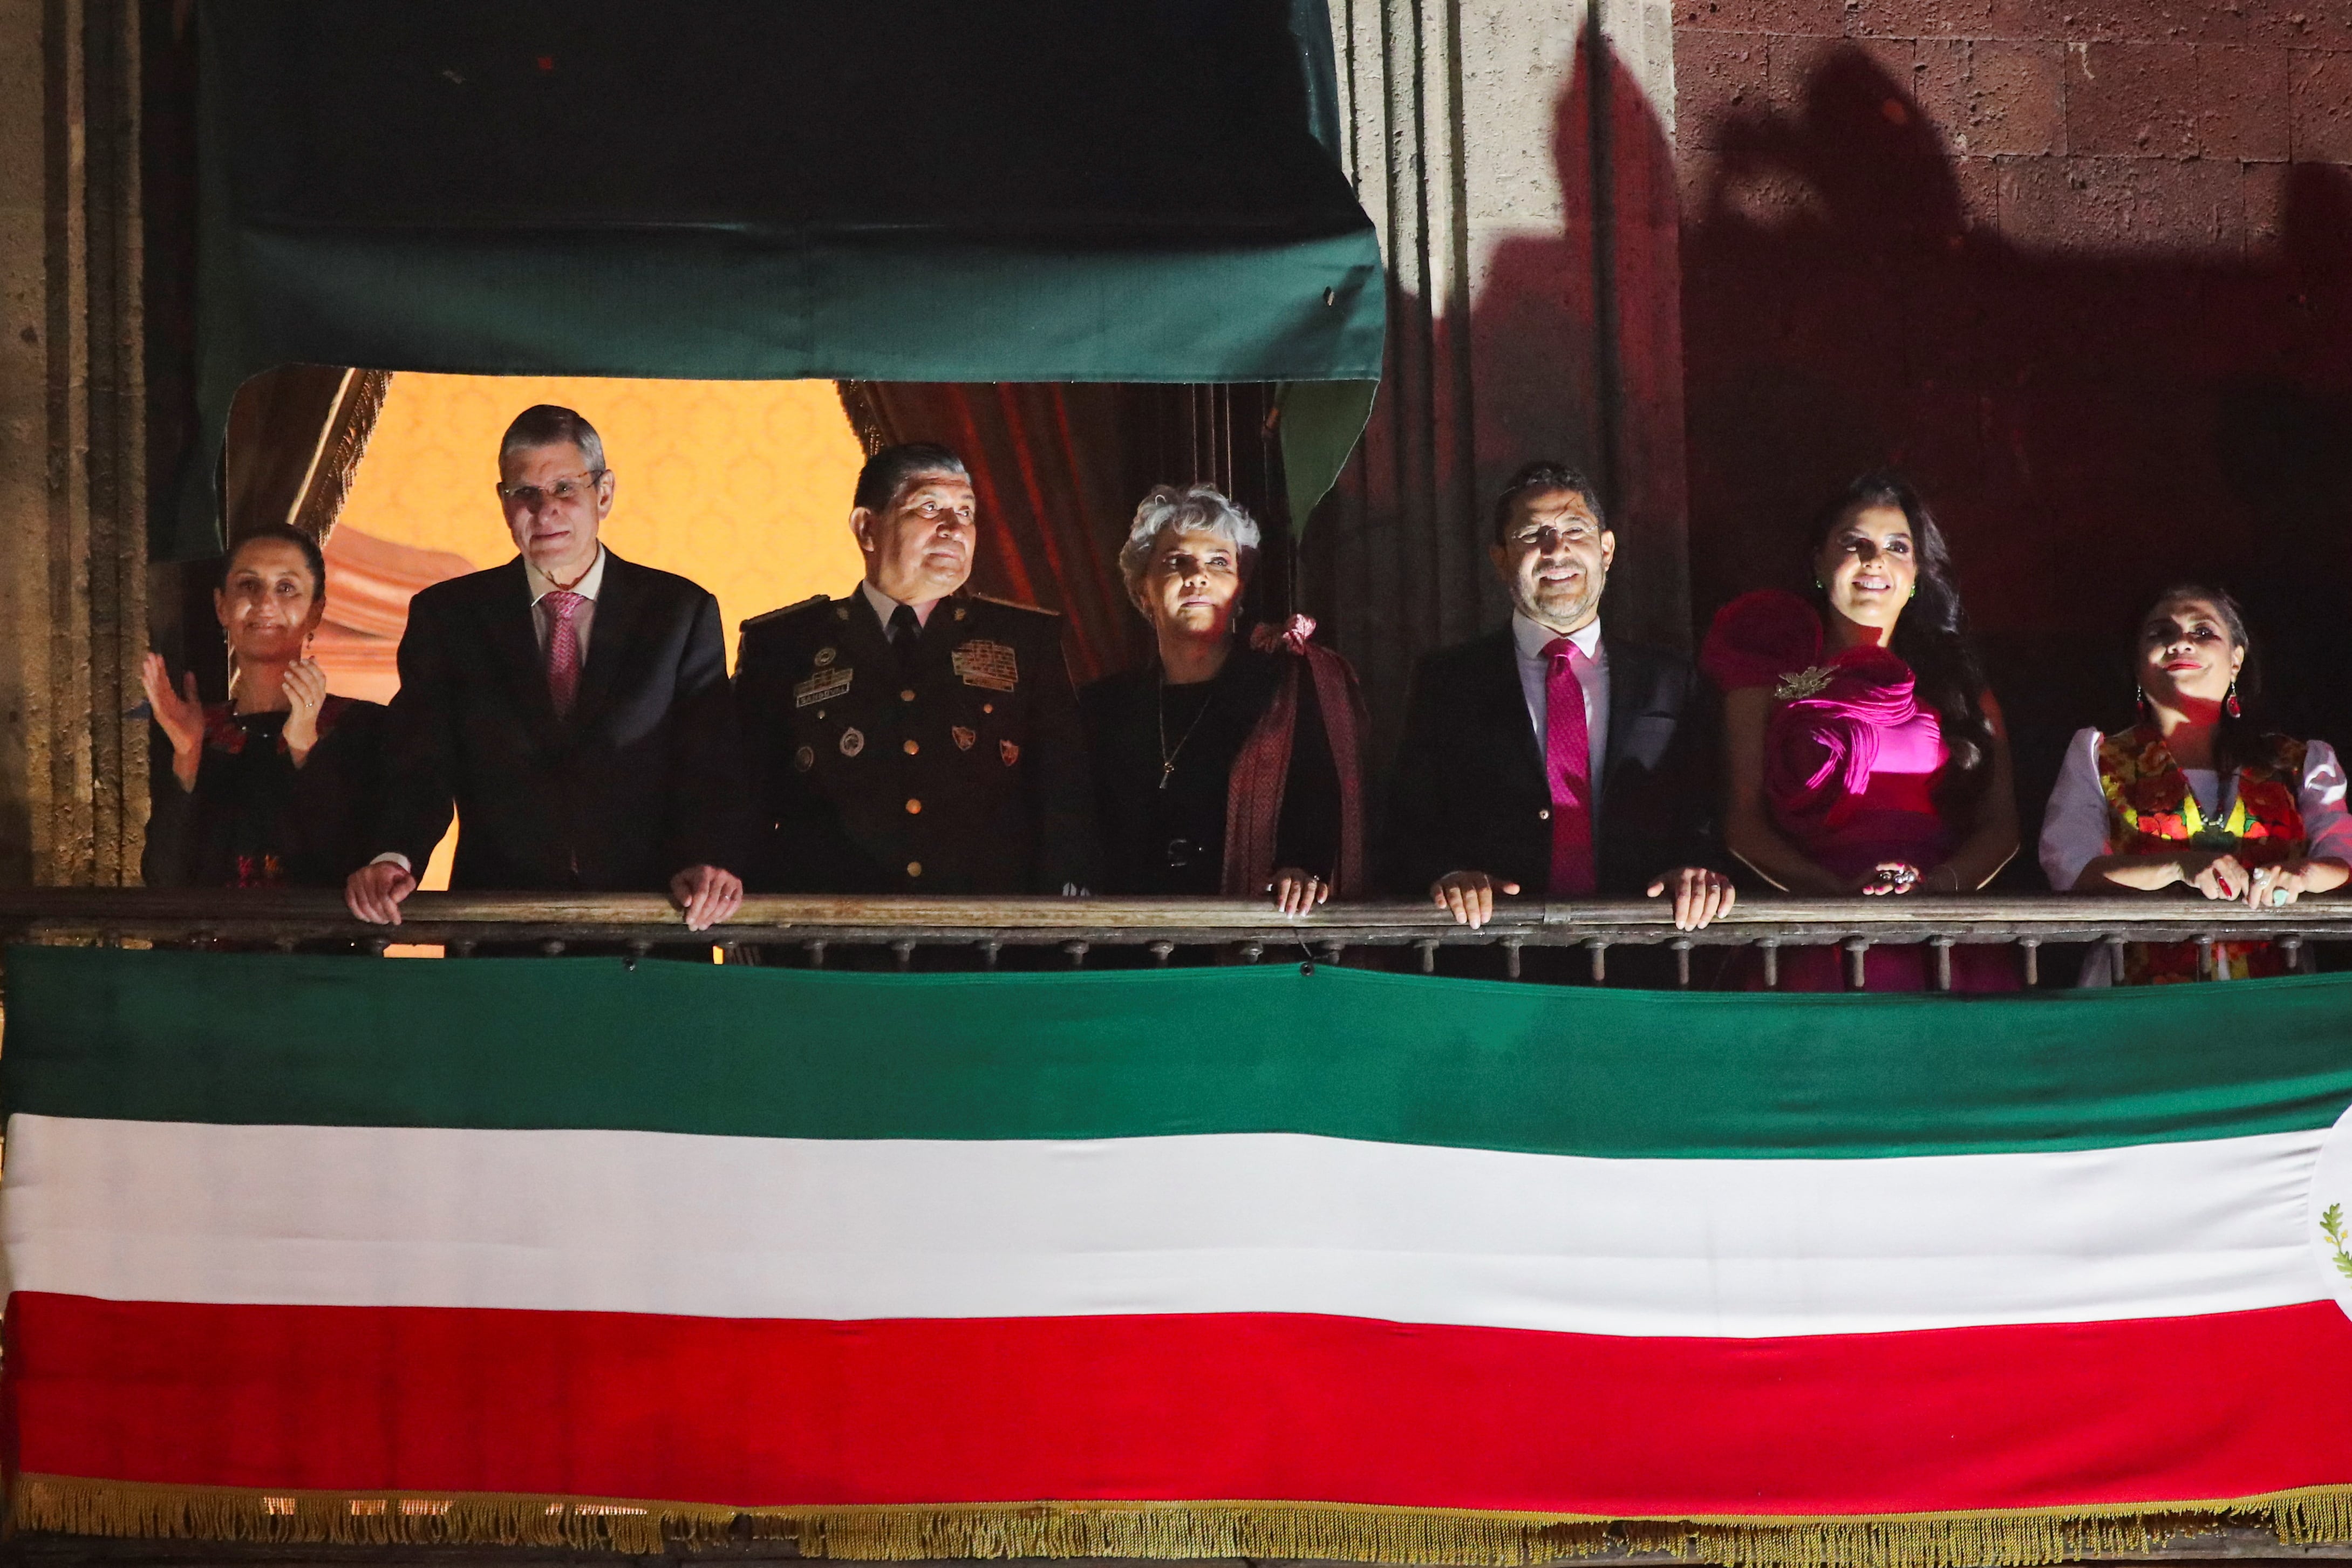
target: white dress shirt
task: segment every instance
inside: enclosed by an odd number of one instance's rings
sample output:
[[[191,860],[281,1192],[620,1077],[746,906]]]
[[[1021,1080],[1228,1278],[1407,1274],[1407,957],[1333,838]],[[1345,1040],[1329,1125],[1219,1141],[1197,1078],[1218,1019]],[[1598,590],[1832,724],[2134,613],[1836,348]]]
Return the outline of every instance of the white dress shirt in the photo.
[[[1606,654],[1598,616],[1569,637],[1586,659],[1575,668],[1583,691],[1589,743],[1589,779],[1593,786],[1596,813],[1601,782],[1604,776],[1610,715],[1610,694]],[[1517,612],[1510,617],[1519,678],[1539,757],[1548,754],[1548,679],[1550,662],[1542,650],[1560,635]]]
[[[889,634],[891,617],[901,604],[878,589],[870,580],[861,580],[860,593],[877,618],[887,639]],[[940,601],[936,599],[928,603],[905,606],[914,609],[919,627],[927,627],[929,616]]]
[[[570,590],[587,601],[574,609],[572,619],[576,634],[581,667],[585,670],[595,607],[606,565],[606,552],[600,542],[594,562],[584,576]],[[541,603],[547,595],[559,587],[557,581],[541,573],[525,559],[525,567],[536,637],[543,659],[553,623],[552,612]]]

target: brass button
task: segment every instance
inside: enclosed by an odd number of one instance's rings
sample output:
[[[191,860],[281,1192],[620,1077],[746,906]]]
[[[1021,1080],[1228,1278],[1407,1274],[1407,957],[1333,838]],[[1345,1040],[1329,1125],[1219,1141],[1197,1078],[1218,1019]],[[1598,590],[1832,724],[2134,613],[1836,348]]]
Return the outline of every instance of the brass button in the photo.
[[[922,804],[919,798],[908,798],[905,805],[905,810],[909,815],[919,815],[922,809]]]
[[[984,702],[982,706],[982,712],[985,714],[992,714],[993,710],[993,707],[992,702]]]
[[[916,691],[912,689],[903,689],[900,694],[903,702],[913,702],[916,699]]]
[[[910,878],[919,878],[922,873],[922,866],[919,860],[908,862],[906,868],[907,875]]]
[[[912,739],[908,739],[903,742],[902,749],[907,755],[914,755],[919,753],[919,748],[918,742]]]
[[[1549,808],[1540,808],[1538,814],[1539,820],[1549,820],[1551,814]]]

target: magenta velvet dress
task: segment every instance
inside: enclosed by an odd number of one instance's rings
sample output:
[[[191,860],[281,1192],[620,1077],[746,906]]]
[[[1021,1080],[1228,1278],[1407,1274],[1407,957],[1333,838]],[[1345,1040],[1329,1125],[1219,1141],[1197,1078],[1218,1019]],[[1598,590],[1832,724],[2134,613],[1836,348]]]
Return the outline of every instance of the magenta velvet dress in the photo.
[[[1702,652],[1702,667],[1722,689],[1769,689],[1775,700],[1766,729],[1763,785],[1767,808],[1777,831],[1817,862],[1838,876],[1858,878],[1883,861],[1904,861],[1926,870],[1948,856],[1958,837],[1937,810],[1934,789],[1949,756],[1937,714],[1916,702],[1913,672],[1902,659],[1883,647],[1860,647],[1824,657],[1822,626],[1810,605],[1790,594],[1765,590],[1736,599],[1717,615]],[[1927,989],[1932,954],[1922,946],[1873,947],[1865,961],[1869,990]],[[1991,992],[2019,988],[2015,960],[2005,949],[1953,949],[1954,989]],[[1839,990],[1843,955],[1834,949],[1782,950],[1780,967],[1784,989]]]

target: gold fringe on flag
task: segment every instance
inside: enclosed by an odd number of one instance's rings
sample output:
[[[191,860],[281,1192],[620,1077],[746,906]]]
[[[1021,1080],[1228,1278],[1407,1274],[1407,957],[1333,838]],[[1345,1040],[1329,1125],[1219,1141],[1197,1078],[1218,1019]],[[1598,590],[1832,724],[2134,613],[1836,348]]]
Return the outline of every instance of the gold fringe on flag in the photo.
[[[1872,1517],[1707,1517],[1672,1521],[1630,1521],[1541,1514],[1286,1502],[1067,1503],[765,1509],[612,1499],[484,1493],[325,1492],[175,1486],[25,1473],[10,1488],[9,1529],[131,1538],[349,1544],[455,1544],[600,1548],[638,1556],[744,1537],[794,1540],[804,1557],[867,1562],[1024,1558],[1272,1558],[1514,1568],[1615,1551],[1649,1552],[1729,1568],[2037,1568],[2095,1554],[2146,1554],[2171,1541],[2234,1525],[2265,1528],[2288,1545],[2352,1542],[2352,1486],[2310,1488],[2247,1499],[2053,1510]]]

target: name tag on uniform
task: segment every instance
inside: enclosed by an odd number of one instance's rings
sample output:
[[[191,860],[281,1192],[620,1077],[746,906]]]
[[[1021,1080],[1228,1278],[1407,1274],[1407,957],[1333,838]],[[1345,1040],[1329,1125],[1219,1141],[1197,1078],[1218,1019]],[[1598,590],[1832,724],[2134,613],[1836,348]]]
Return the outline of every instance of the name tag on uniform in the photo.
[[[971,639],[959,646],[952,655],[953,669],[965,684],[1001,692],[1013,692],[1017,688],[1018,677],[1016,651],[1012,646],[985,639]]]
[[[847,692],[853,684],[854,669],[848,666],[820,669],[793,686],[795,709],[803,708],[835,699]]]

